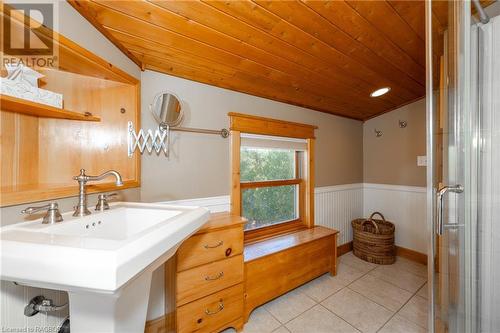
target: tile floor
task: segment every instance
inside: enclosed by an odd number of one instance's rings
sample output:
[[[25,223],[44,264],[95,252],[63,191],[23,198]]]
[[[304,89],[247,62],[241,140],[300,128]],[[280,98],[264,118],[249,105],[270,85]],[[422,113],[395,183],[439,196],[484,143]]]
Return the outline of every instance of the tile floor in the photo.
[[[398,257],[396,263],[389,266],[371,264],[359,259],[350,252],[340,257],[337,277],[326,274],[254,310],[244,328],[244,333],[290,333],[367,332],[398,333],[427,332],[427,286],[426,282],[427,270],[426,266]],[[233,333],[234,329],[228,329],[222,333]]]

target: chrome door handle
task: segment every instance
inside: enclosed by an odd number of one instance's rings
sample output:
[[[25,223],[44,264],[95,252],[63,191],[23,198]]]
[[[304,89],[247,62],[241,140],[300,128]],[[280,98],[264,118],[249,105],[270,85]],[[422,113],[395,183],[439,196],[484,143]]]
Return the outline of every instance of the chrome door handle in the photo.
[[[436,233],[440,236],[442,235],[445,226],[443,222],[443,199],[445,194],[449,192],[456,193],[461,193],[465,190],[462,185],[455,185],[453,186],[445,186],[438,190],[437,195],[437,228]],[[456,227],[461,226],[457,224],[455,225],[447,224],[446,226],[447,228]]]

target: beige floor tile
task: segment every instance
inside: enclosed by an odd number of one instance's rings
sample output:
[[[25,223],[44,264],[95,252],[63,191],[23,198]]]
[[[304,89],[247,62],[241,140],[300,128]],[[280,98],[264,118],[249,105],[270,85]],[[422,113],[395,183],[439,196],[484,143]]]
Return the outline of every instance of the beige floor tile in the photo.
[[[426,282],[426,278],[417,275],[409,272],[398,267],[394,265],[384,265],[376,268],[367,274],[374,276],[387,282],[389,282],[399,287],[412,293],[414,293],[423,286]]]
[[[382,329],[377,332],[381,333],[426,333],[427,330],[417,325],[403,317],[397,314],[390,320],[390,321],[386,323]]]
[[[243,333],[266,333],[271,332],[275,330],[281,326],[281,323],[277,320],[262,306],[255,309],[251,314],[248,322],[244,326]]]
[[[423,285],[417,293],[417,295],[426,299],[428,299],[428,285],[427,283]]]
[[[392,311],[398,311],[411,297],[413,294],[390,283],[377,278],[368,274],[357,280],[348,287]]]
[[[417,275],[421,277],[427,278],[427,266],[410,260],[402,257],[397,257],[394,266],[400,268],[409,272]]]
[[[428,300],[419,296],[414,296],[398,313],[403,317],[424,328],[427,328],[428,324]]]
[[[289,331],[284,328],[279,321],[278,321],[262,306],[257,308],[252,312],[248,321],[244,326],[242,333],[288,333]],[[219,333],[237,333],[233,328],[229,328]]]
[[[339,261],[341,264],[345,264],[357,269],[358,270],[364,272],[362,273],[366,273],[378,266],[378,265],[364,261],[364,260],[360,259],[354,255],[352,251],[345,254],[340,257],[339,256]]]
[[[356,328],[364,332],[375,332],[382,327],[393,314],[391,311],[361,295],[347,288],[345,288],[327,299],[321,303],[324,306]]]
[[[342,280],[347,284],[349,284],[362,276],[366,273],[361,270],[355,268],[346,264],[339,262],[337,269],[337,273],[336,277]]]
[[[317,302],[320,302],[333,294],[346,286],[348,283],[342,279],[337,276],[333,277],[328,273],[313,280],[298,288],[298,291],[308,296]]]
[[[263,307],[273,315],[277,319],[282,323],[286,323],[300,314],[314,306],[316,302],[307,296],[296,289],[270,302],[265,304]]]
[[[286,326],[290,332],[295,333],[343,333],[358,332],[356,329],[340,318],[329,311],[321,305],[317,305],[311,309],[310,309],[288,323]]]

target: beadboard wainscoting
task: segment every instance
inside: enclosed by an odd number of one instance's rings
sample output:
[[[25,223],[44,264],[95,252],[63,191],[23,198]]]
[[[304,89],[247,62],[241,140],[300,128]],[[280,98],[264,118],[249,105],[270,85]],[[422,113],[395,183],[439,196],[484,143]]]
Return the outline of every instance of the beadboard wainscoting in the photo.
[[[332,228],[339,230],[338,244],[342,245],[352,241],[352,235],[351,220],[361,217],[368,217],[373,211],[380,211],[389,220],[396,224],[396,245],[425,254],[427,250],[427,226],[425,221],[426,201],[426,187],[363,183],[356,183],[315,188],[315,224]],[[229,196],[218,196],[215,197],[169,201],[164,203],[181,205],[204,206],[212,212],[229,211]]]
[[[352,241],[352,235],[351,220],[362,217],[363,213],[363,183],[351,184],[315,188],[315,224],[335,229],[339,231],[337,243],[339,245],[345,244]]]
[[[66,308],[58,312],[46,313],[40,313],[31,317],[24,316],[24,308],[34,296],[42,295],[47,298],[52,299],[55,305],[60,305],[68,303],[68,297],[66,292],[21,286],[9,281],[0,281],[0,332],[58,332],[58,329],[68,315],[70,309]]]
[[[423,187],[365,183],[363,187],[363,216],[368,217],[373,211],[378,211],[384,214],[385,218],[395,224],[396,228],[396,245],[408,249],[422,253],[427,253],[427,239],[426,206],[426,188]]]
[[[315,188],[315,224],[339,230],[338,244],[341,245],[352,241],[352,230],[350,224],[351,220],[363,216],[363,183],[356,184],[350,184],[322,187]],[[196,206],[202,206],[213,212],[229,211],[230,207],[230,200],[229,196],[218,196],[214,197],[181,200],[162,202],[166,204]]]

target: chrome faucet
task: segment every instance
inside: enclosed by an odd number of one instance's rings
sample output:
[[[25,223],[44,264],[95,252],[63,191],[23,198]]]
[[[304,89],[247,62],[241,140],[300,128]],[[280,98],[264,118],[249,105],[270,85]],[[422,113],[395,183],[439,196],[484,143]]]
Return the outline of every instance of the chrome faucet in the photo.
[[[81,169],[79,175],[73,177],[74,180],[78,181],[79,187],[79,200],[78,204],[75,208],[75,213],[74,211],[73,216],[83,216],[91,214],[87,207],[86,187],[86,183],[90,181],[98,181],[103,179],[111,175],[115,176],[116,180],[116,186],[122,186],[123,182],[121,176],[117,171],[113,170],[109,170],[98,176],[90,176],[85,174],[85,169]]]

